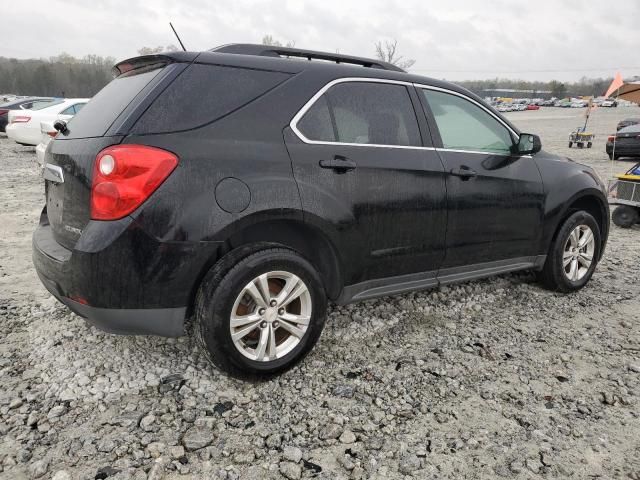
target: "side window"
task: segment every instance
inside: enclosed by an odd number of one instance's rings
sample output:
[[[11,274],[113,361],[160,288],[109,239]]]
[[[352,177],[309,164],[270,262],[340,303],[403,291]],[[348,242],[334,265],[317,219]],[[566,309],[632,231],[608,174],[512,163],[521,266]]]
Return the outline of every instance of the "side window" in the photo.
[[[415,112],[406,87],[392,84],[359,82],[344,82],[331,87],[323,96],[319,98],[298,123],[299,130],[310,140],[358,144],[366,144],[400,146],[422,146]]]
[[[507,128],[484,110],[471,102],[455,95],[433,90],[423,89],[422,91],[433,113],[443,144],[444,148],[502,153],[509,153],[513,144],[513,140]]]
[[[198,128],[215,121],[243,107],[289,78],[289,73],[202,64],[192,64],[168,87],[160,95],[145,112],[133,128],[132,133],[138,134],[171,132]]]
[[[76,114],[87,104],[81,103],[79,104],[74,105],[74,109]]]
[[[331,114],[326,96],[322,95],[312,106],[298,123],[299,130],[303,132],[306,137],[312,140],[318,141],[335,142],[336,137]]]
[[[74,106],[70,106],[62,111],[61,113],[60,111],[60,115],[75,115],[75,110]]]

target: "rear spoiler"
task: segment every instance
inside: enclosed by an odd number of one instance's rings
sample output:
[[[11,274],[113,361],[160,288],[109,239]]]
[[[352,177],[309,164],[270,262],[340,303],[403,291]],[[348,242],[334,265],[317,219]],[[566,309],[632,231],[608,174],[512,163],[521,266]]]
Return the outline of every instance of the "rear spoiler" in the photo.
[[[191,63],[200,54],[195,52],[169,52],[161,54],[146,55],[130,58],[117,63],[112,69],[112,74],[116,77],[131,71],[155,65],[166,65],[172,63]]]

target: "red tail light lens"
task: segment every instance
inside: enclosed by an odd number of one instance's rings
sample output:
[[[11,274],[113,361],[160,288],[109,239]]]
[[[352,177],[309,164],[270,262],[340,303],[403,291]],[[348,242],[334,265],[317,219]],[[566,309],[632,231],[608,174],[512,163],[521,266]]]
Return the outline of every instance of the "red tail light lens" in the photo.
[[[26,123],[30,121],[32,117],[28,116],[16,116],[12,119],[11,123]]]
[[[7,114],[10,111],[7,109],[0,109],[0,116]]]
[[[607,141],[609,142],[613,142],[615,138],[615,136],[611,135],[610,137],[609,135]]]
[[[53,138],[54,137],[56,136],[58,132],[56,131],[50,131],[45,133],[48,133],[46,134]]]
[[[158,148],[139,145],[119,145],[104,149],[98,154],[94,167],[91,196],[91,218],[97,220],[117,220],[129,214],[141,205],[168,177],[178,164],[178,157],[172,153]]]

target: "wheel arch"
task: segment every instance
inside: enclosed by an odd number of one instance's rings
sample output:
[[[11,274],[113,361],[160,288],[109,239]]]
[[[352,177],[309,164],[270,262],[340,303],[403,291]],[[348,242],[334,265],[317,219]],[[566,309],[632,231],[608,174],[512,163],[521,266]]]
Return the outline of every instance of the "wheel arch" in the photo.
[[[337,251],[327,236],[319,229],[306,223],[300,219],[287,218],[266,220],[230,229],[233,233],[228,236],[217,256],[204,265],[192,289],[190,296],[188,314],[192,313],[194,302],[203,279],[210,269],[222,262],[222,269],[229,269],[242,259],[256,252],[267,248],[282,247],[290,249],[298,253],[310,262],[316,269],[321,278],[329,299],[333,300],[338,297],[343,287],[342,264]]]
[[[576,194],[565,203],[563,208],[558,216],[553,229],[553,234],[546,247],[546,251],[551,246],[556,239],[559,231],[566,219],[576,211],[583,210],[589,213],[594,217],[600,228],[601,237],[600,254],[598,260],[602,259],[607,240],[609,228],[609,211],[608,204],[601,191],[594,189],[586,189]]]

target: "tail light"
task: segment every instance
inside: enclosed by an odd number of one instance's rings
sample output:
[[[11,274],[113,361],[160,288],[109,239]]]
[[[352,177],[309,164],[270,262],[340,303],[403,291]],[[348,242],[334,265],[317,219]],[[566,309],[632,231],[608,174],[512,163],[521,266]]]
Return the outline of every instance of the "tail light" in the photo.
[[[26,123],[30,121],[32,117],[28,116],[15,116],[14,118],[13,116],[11,123]]]
[[[608,135],[607,141],[609,142],[613,142],[615,140],[615,136],[614,135],[610,135],[609,137]]]
[[[0,116],[7,114],[10,111],[7,109],[0,109]]]
[[[47,131],[46,134],[53,138],[54,137],[58,134],[57,130],[53,130],[55,131]]]
[[[178,164],[178,157],[172,153],[158,148],[139,145],[119,145],[106,148],[98,154],[94,167],[91,195],[91,218],[97,220],[117,220],[129,214],[141,205],[168,177]]]

